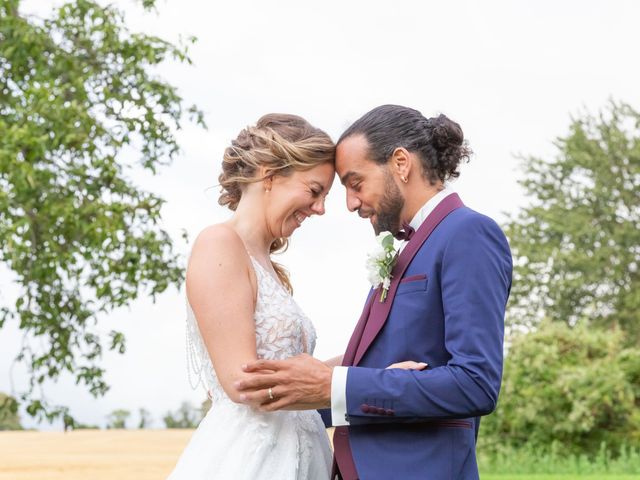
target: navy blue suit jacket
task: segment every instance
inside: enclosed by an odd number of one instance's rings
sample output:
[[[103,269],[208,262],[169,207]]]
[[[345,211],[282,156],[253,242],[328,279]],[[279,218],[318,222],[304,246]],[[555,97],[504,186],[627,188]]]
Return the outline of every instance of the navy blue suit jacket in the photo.
[[[450,213],[435,229],[412,259],[398,288],[385,324],[358,364],[348,369],[346,391],[350,446],[360,479],[477,479],[478,475],[475,452],[475,441],[480,417],[495,410],[501,383],[503,359],[504,314],[511,284],[512,262],[509,246],[504,234],[493,220],[466,207],[461,207]],[[425,362],[430,366],[424,371],[385,369],[389,365],[406,360]]]

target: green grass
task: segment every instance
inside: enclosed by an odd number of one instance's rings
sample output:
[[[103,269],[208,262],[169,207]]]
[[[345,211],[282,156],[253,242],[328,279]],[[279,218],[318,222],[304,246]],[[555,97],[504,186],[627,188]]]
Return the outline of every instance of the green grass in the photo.
[[[525,447],[518,448],[502,447],[499,452],[492,452],[479,448],[478,454],[480,475],[482,479],[497,480],[571,480],[575,478],[585,478],[611,480],[621,480],[640,479],[640,450],[632,447],[623,447],[613,453],[603,444],[598,452],[590,455],[582,454],[578,455],[566,453],[559,444],[553,443],[547,451],[542,451]]]
[[[638,475],[626,475],[604,474],[593,474],[589,475],[577,474],[561,474],[557,475],[537,474],[490,474],[484,475],[480,475],[481,480],[577,480],[581,479],[602,480],[638,480]]]

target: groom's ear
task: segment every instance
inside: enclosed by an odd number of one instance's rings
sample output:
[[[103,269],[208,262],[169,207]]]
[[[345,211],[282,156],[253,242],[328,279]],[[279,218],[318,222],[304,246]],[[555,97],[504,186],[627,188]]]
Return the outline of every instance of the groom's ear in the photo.
[[[411,154],[404,147],[398,147],[393,152],[389,161],[389,166],[391,170],[403,183],[407,183],[407,180],[410,176],[412,164]]]

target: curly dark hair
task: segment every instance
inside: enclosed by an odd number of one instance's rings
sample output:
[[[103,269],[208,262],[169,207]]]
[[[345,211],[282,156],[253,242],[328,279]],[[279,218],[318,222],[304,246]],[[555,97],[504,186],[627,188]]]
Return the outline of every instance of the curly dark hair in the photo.
[[[368,112],[350,126],[340,137],[337,144],[354,135],[364,135],[368,143],[370,159],[378,164],[385,165],[396,148],[403,147],[409,151],[418,153],[420,157],[424,176],[432,185],[439,181],[444,182],[451,178],[457,178],[460,174],[458,168],[463,161],[468,161],[472,152],[465,141],[460,125],[442,114],[436,117],[426,119],[418,110],[396,105],[382,105]]]

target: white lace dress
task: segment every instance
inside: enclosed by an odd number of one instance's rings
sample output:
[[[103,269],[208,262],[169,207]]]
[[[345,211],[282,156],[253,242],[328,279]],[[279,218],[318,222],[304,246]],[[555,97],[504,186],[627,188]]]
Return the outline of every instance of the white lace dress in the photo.
[[[198,329],[192,309],[187,303],[187,334],[189,370],[196,374],[194,387],[202,381],[213,397],[211,408],[196,430],[168,480],[258,479],[281,480],[329,480],[332,456],[327,435],[319,414],[315,411],[282,411],[270,413],[261,413],[245,405],[233,403],[227,396],[218,381]],[[251,258],[257,277],[258,289],[255,316],[257,353],[259,358],[272,359],[283,359],[303,353],[312,353],[315,346],[316,335],[314,327],[290,295],[256,260]]]

